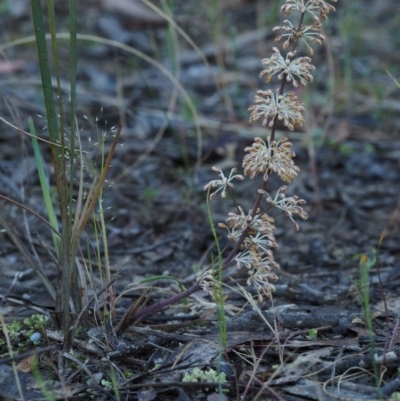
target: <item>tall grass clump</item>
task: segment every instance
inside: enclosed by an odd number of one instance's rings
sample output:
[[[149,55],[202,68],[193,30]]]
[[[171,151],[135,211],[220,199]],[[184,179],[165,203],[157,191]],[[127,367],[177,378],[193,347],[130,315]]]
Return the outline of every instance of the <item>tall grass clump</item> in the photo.
[[[55,291],[55,325],[64,332],[64,349],[69,351],[78,322],[88,307],[88,286],[83,268],[77,258],[81,237],[98,201],[120,132],[120,127],[116,132],[110,152],[101,167],[101,171],[94,178],[86,195],[84,190],[83,177],[84,158],[76,126],[75,114],[76,108],[76,73],[77,57],[76,0],[69,0],[69,75],[70,89],[68,102],[64,101],[60,83],[61,77],[54,5],[53,0],[47,0],[47,16],[50,35],[51,53],[48,49],[42,4],[41,0],[31,0],[33,23],[46,113],[47,129],[49,135],[54,177],[57,195],[60,224],[60,238],[55,240],[58,275]],[[49,219],[52,223],[54,230],[58,230],[58,223],[51,208],[48,208]],[[41,171],[37,144],[34,142],[35,154],[40,176]],[[41,178],[42,190],[46,199],[48,195],[48,187]],[[54,71],[56,86],[56,95],[53,90],[52,79],[52,71]],[[76,175],[78,184],[77,195],[74,189]],[[35,134],[33,126],[30,122],[31,134]],[[76,168],[79,159],[80,163],[80,169]]]
[[[275,79],[279,84],[276,89],[258,90],[253,104],[249,107],[251,123],[259,120],[270,131],[265,138],[255,138],[253,144],[245,149],[245,155],[242,162],[243,174],[238,174],[234,167],[227,176],[219,167],[213,167],[220,177],[211,181],[204,187],[210,200],[215,200],[219,194],[222,199],[234,199],[233,189],[235,180],[260,178],[259,188],[254,194],[255,200],[252,208],[247,212],[234,201],[235,210],[229,213],[225,223],[219,223],[219,227],[225,229],[229,240],[232,245],[229,253],[220,262],[221,269],[214,269],[215,263],[204,273],[200,274],[195,285],[171,298],[147,307],[136,313],[136,319],[176,302],[201,288],[211,296],[216,294],[215,288],[220,286],[221,271],[234,262],[238,269],[245,269],[248,274],[247,284],[253,286],[257,292],[259,301],[271,297],[274,290],[274,282],[278,280],[276,272],[280,265],[274,260],[273,249],[278,246],[274,233],[276,228],[272,214],[275,209],[284,214],[292,221],[295,231],[300,229],[295,217],[306,219],[308,216],[301,206],[306,202],[295,195],[288,196],[288,185],[296,180],[299,170],[294,161],[295,154],[292,150],[292,144],[287,137],[276,139],[277,122],[281,122],[291,131],[303,125],[305,108],[304,103],[299,100],[295,92],[300,85],[305,86],[313,81],[315,66],[310,63],[314,44],[322,44],[325,38],[320,32],[323,21],[327,20],[328,14],[335,11],[334,7],[325,0],[286,0],[280,10],[286,17],[290,15],[297,16],[297,23],[286,18],[281,25],[273,28],[274,32],[281,32],[275,39],[276,43],[281,44],[281,49],[273,46],[271,56],[261,61],[265,68],[260,75],[269,85]],[[274,173],[283,183],[273,195],[268,190],[268,182]],[[297,48],[304,45],[308,55],[298,56]],[[284,91],[288,84],[293,90]]]

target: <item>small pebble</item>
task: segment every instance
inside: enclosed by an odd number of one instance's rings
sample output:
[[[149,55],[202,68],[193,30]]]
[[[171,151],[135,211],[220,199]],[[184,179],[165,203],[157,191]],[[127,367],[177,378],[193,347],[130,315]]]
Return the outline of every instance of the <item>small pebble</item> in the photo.
[[[42,339],[42,335],[38,332],[34,332],[30,337],[30,341],[34,343],[37,342],[38,342]]]
[[[15,264],[17,260],[17,259],[16,255],[9,254],[11,255],[7,255],[6,258],[7,262],[9,262],[11,264]]]

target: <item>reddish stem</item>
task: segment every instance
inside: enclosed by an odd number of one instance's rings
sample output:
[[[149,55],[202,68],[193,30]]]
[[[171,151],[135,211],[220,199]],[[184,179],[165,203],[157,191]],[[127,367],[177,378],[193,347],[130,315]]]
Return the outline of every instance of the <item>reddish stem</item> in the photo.
[[[142,309],[135,314],[135,320],[150,314],[158,311],[183,299],[184,298],[189,296],[201,288],[197,282],[195,285],[184,291],[167,299],[163,301],[158,302]]]

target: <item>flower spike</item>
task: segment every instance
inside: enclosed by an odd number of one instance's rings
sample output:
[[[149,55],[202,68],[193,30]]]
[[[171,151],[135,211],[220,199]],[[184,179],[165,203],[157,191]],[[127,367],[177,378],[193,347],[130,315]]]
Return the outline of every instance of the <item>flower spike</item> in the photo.
[[[272,55],[262,60],[264,68],[259,75],[269,84],[275,76],[280,82],[280,88],[276,90],[258,90],[253,103],[249,108],[251,123],[261,119],[262,125],[271,128],[271,134],[265,139],[257,137],[252,145],[245,148],[245,154],[242,164],[244,175],[235,175],[237,169],[233,169],[227,178],[219,168],[212,168],[220,174],[220,179],[211,181],[203,189],[219,188],[209,196],[213,200],[219,191],[224,199],[228,191],[233,188],[232,179],[243,180],[246,175],[252,179],[261,173],[262,182],[257,192],[257,198],[253,208],[246,214],[241,206],[235,204],[236,211],[229,213],[225,223],[217,225],[227,230],[227,237],[234,248],[223,263],[224,267],[234,260],[238,269],[245,269],[248,274],[247,285],[253,286],[257,291],[259,301],[271,297],[275,288],[273,284],[279,277],[273,272],[280,267],[275,260],[272,250],[278,246],[274,233],[276,228],[274,219],[269,215],[269,210],[273,208],[280,209],[292,222],[295,229],[299,231],[299,226],[293,217],[298,216],[303,219],[307,219],[308,215],[302,207],[306,202],[297,196],[286,196],[287,186],[282,184],[274,197],[270,196],[266,189],[270,176],[275,173],[286,185],[292,183],[297,177],[300,170],[294,163],[295,154],[292,149],[292,143],[285,137],[275,139],[278,120],[291,131],[303,125],[305,106],[298,98],[294,91],[284,92],[285,83],[290,83],[296,90],[300,85],[305,86],[313,81],[313,74],[315,67],[308,56],[297,57],[296,47],[298,43],[305,43],[309,56],[313,54],[312,43],[321,44],[325,38],[320,32],[322,21],[326,20],[329,13],[335,11],[333,5],[323,0],[286,0],[280,11],[287,16],[294,12],[302,14],[296,27],[287,18],[281,26],[276,26],[273,31],[284,31],[276,37],[275,42],[283,42],[282,46],[285,51],[292,43],[292,50],[283,55],[277,47],[273,47]],[[198,279],[198,285],[211,295],[218,284],[213,275],[213,271],[209,270]],[[261,199],[266,199],[268,206],[264,211],[260,209]],[[307,24],[306,13],[311,21]]]

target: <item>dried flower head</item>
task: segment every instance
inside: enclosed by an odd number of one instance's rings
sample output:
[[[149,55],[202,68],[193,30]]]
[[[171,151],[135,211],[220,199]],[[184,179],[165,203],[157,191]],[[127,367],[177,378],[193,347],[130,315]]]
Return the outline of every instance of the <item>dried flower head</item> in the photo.
[[[286,197],[286,193],[287,187],[282,185],[277,192],[274,199],[270,197],[267,198],[267,202],[272,205],[282,210],[290,219],[293,222],[295,230],[298,231],[300,226],[294,221],[293,215],[298,215],[304,220],[308,218],[308,215],[303,209],[300,205],[306,204],[305,200],[301,199],[297,196],[290,197]]]
[[[271,241],[275,242],[274,248],[277,245],[274,237],[272,237],[272,233],[276,230],[276,228],[273,223],[274,223],[274,219],[265,213],[260,214],[260,209],[257,209],[256,213],[252,219],[250,225],[248,234],[254,234],[258,233],[270,236]],[[249,211],[250,216],[252,211]]]
[[[265,252],[269,251],[267,247],[271,248],[279,246],[278,245],[272,232],[271,230],[271,233],[267,234],[262,234],[258,232],[255,236],[251,235],[245,238],[244,242],[243,243],[242,248],[249,249],[257,250]]]
[[[232,168],[229,177],[225,177],[225,176],[220,168],[215,166],[211,169],[218,172],[221,178],[220,180],[213,180],[204,186],[204,190],[208,190],[210,188],[214,188],[219,186],[219,188],[214,192],[210,194],[210,199],[213,200],[216,196],[219,191],[221,191],[221,197],[224,198],[226,197],[226,193],[228,188],[232,188],[235,186],[230,182],[234,179],[238,180],[242,180],[245,178],[241,175],[233,175],[237,170],[236,168]]]
[[[269,282],[278,280],[277,274],[272,273],[272,268],[280,269],[280,265],[274,260],[273,253],[269,250],[265,253],[252,249],[241,252],[235,258],[238,268],[245,267],[248,271],[249,277],[247,281],[247,285],[253,285],[258,292],[260,301],[262,301],[262,293],[269,298],[271,297],[271,291],[275,291],[275,287]]]
[[[226,220],[228,229],[235,229],[241,232],[241,233],[245,231],[248,227],[252,219],[250,211],[248,215],[246,215],[243,210],[240,206],[238,206],[238,210],[239,214],[232,212],[228,213],[228,216]]]
[[[255,215],[252,217],[252,210],[249,210],[247,216],[239,205],[238,208],[239,214],[230,212],[226,220],[227,224],[223,223],[218,223],[219,227],[227,229],[228,233],[228,239],[232,242],[237,242],[245,230],[249,236],[254,236],[253,242],[260,241],[268,241],[264,243],[270,247],[278,247],[273,233],[276,228],[274,225],[274,219],[265,213],[261,214],[259,209],[257,210]],[[247,248],[247,245],[242,245],[240,249]]]
[[[327,19],[327,13],[336,11],[335,7],[323,0],[286,0],[286,4],[281,7],[281,12],[286,15],[290,14],[293,9],[301,13],[309,12],[316,21],[320,17],[325,20]],[[332,2],[337,2],[337,0],[329,0]]]
[[[274,123],[275,118],[284,122],[282,123],[292,131],[296,127],[302,127],[304,120],[303,113],[305,109],[303,102],[297,101],[297,97],[294,93],[290,91],[282,95],[278,93],[274,94],[271,90],[264,91],[258,90],[254,100],[256,104],[249,107],[250,115],[250,122],[257,121],[260,117],[263,118],[262,125],[272,127]]]
[[[274,74],[279,73],[278,78],[281,81],[285,76],[287,81],[293,83],[294,87],[298,87],[298,83],[295,77],[299,78],[302,85],[306,86],[308,82],[312,82],[313,78],[311,73],[315,68],[311,63],[310,65],[311,59],[308,57],[301,57],[297,58],[292,61],[290,60],[297,52],[288,52],[286,55],[286,59],[283,58],[278,48],[274,47],[274,52],[270,58],[266,58],[262,60],[263,66],[270,66],[267,69],[262,71],[260,75],[261,78],[267,75],[266,83],[270,82]]]
[[[275,42],[280,42],[283,38],[287,38],[283,44],[283,48],[286,49],[289,45],[290,41],[295,42],[301,40],[307,47],[309,55],[313,55],[313,50],[309,44],[316,43],[320,45],[325,40],[325,36],[318,32],[322,25],[319,21],[314,21],[313,25],[303,25],[299,28],[293,26],[289,20],[284,20],[282,26],[277,26],[273,28],[273,31],[283,30],[288,33],[279,35],[275,38]]]
[[[245,176],[250,174],[250,178],[254,178],[257,174],[262,173],[264,174],[263,178],[266,182],[272,170],[274,172],[286,183],[291,183],[297,176],[299,169],[292,160],[295,154],[291,149],[292,145],[285,137],[277,141],[271,141],[269,136],[266,143],[260,138],[255,138],[255,143],[250,147],[245,148],[245,152],[249,153],[243,158],[243,165]]]
[[[228,232],[227,237],[230,242],[234,243],[238,242],[243,232],[240,228],[234,227],[230,227],[227,225],[223,223],[218,223],[218,225],[219,227],[227,229]]]
[[[209,295],[213,298],[215,293],[215,289],[219,289],[220,285],[220,283],[216,281],[213,277],[213,274],[211,270],[207,270],[207,271],[197,277],[197,282],[200,288]]]

